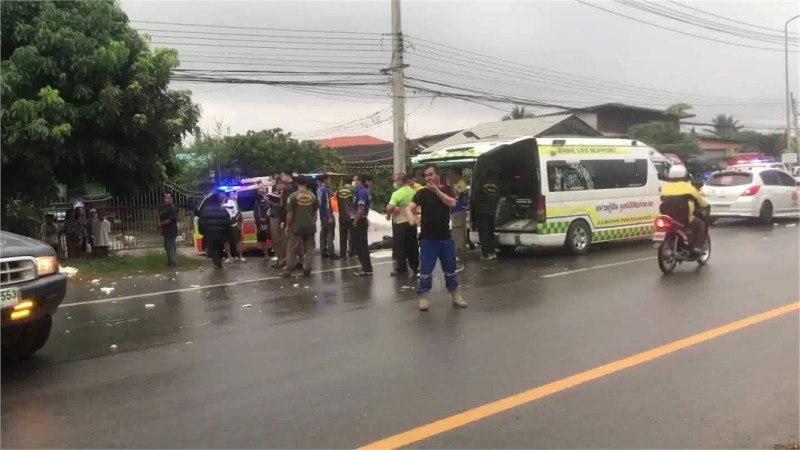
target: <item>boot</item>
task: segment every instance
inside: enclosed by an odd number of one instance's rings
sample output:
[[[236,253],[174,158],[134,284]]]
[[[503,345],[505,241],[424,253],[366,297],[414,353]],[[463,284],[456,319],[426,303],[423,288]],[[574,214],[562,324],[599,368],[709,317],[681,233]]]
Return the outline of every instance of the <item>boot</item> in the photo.
[[[458,288],[453,291],[451,291],[451,298],[453,306],[459,308],[466,308],[468,307],[468,303],[464,300],[460,293],[460,291]]]

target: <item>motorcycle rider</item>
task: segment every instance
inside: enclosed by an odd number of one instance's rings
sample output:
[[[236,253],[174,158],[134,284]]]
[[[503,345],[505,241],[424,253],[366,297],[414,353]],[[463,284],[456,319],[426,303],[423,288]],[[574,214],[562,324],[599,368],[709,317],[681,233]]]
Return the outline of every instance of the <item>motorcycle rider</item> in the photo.
[[[685,225],[690,232],[690,244],[698,255],[705,253],[704,246],[707,227],[704,219],[696,213],[697,209],[709,207],[707,201],[691,183],[687,181],[687,168],[683,165],[673,165],[669,171],[667,183],[661,188],[661,199],[660,212]]]

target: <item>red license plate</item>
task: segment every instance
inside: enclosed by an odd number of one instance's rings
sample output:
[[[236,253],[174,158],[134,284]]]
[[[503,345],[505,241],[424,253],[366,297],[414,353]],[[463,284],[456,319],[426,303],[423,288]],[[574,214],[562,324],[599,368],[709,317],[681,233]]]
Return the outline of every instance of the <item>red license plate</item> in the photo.
[[[653,236],[653,241],[658,242],[660,242],[664,240],[666,235],[666,232],[658,231],[656,231]]]

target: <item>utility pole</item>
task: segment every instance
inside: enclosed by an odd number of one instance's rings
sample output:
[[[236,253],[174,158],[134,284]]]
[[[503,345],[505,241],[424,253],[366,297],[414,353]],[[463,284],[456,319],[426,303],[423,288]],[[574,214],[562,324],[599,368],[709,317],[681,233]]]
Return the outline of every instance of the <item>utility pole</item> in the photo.
[[[788,31],[789,23],[798,18],[800,18],[800,14],[792,17],[785,22],[784,30],[785,38],[785,71],[786,117],[786,150],[790,150],[791,128],[791,107],[790,94],[789,71]],[[799,153],[800,149],[798,149]]]
[[[796,150],[798,154],[798,160],[800,163],[800,130],[798,130],[798,105],[797,101],[794,97],[793,92],[789,95],[791,96],[792,116],[793,116],[792,125],[794,129],[794,136],[795,140]],[[788,145],[788,139],[787,141],[787,147]]]
[[[392,75],[392,86],[393,134],[393,165],[394,173],[406,172],[406,147],[405,124],[405,99],[404,76],[404,64],[403,59],[404,45],[401,27],[401,13],[400,0],[391,0],[392,38],[392,59],[390,68]]]

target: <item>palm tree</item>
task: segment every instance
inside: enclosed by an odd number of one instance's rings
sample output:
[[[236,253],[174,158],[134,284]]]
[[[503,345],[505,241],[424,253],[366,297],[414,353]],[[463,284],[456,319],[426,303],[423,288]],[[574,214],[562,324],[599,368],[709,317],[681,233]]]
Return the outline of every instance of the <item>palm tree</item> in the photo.
[[[693,107],[692,105],[685,103],[678,103],[672,105],[665,110],[665,113],[676,116],[681,117],[688,114],[688,113]]]
[[[521,106],[514,106],[511,112],[507,115],[502,118],[503,121],[516,120],[521,119],[532,118],[536,116],[532,113],[527,113],[525,106],[519,107]]]
[[[721,137],[729,136],[734,133],[737,132],[743,128],[739,121],[735,119],[733,115],[720,114],[711,120],[713,128],[704,130]]]

